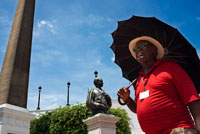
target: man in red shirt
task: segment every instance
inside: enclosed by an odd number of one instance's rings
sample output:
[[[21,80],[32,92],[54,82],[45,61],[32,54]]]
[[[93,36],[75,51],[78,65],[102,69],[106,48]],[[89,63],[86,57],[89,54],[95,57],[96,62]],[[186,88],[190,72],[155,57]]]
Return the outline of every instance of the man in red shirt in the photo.
[[[124,87],[119,89],[118,95],[127,105],[132,111],[136,113],[141,127],[143,131],[147,134],[198,134],[198,131],[200,131],[200,98],[190,78],[186,72],[177,64],[171,61],[167,61],[161,60],[164,54],[164,50],[161,44],[156,40],[150,37],[146,36],[142,36],[135,39],[131,41],[129,45],[129,49],[132,55],[142,66],[140,74],[135,85],[135,101],[130,96],[130,90]]]

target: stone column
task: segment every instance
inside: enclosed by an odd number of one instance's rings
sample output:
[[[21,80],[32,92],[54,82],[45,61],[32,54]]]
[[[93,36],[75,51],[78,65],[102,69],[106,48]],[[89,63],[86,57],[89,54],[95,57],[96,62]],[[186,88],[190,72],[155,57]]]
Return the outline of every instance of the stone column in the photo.
[[[114,115],[100,114],[96,114],[96,115],[89,118],[83,121],[88,127],[88,134],[116,134],[116,125],[115,125],[119,120],[121,118],[117,117],[113,116]]]
[[[28,84],[29,78],[30,60],[31,52],[32,40],[33,22],[34,18],[35,0],[19,0],[11,32],[7,47],[7,48],[1,72],[0,83],[0,104],[6,104],[6,103],[26,108],[27,106]]]

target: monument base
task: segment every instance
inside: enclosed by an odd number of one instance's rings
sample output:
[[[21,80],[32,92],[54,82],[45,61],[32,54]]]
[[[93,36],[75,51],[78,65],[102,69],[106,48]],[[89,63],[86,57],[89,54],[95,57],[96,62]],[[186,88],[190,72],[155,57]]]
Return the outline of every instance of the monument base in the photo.
[[[4,104],[0,105],[0,134],[29,134],[30,128],[30,122],[33,118],[34,120],[35,115],[29,113],[29,111],[27,109],[20,107],[8,104]]]
[[[88,127],[88,134],[116,134],[116,128],[115,124],[119,121],[120,118],[118,117],[112,116],[114,115],[102,114],[97,114],[83,121]]]

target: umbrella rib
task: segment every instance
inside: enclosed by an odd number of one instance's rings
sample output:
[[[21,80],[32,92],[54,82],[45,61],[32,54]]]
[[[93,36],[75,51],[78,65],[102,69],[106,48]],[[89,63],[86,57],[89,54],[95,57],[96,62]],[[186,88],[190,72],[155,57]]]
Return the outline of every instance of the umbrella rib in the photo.
[[[177,49],[181,48],[181,45],[177,44],[176,48],[175,46],[172,48],[170,48],[170,51],[179,50]],[[168,51],[169,51],[169,50],[168,49]]]
[[[167,46],[167,38],[166,31],[164,31],[164,47],[167,48],[166,44]]]
[[[175,34],[174,37],[170,41],[169,43],[168,46],[166,46],[166,48],[170,48],[171,44],[172,44],[172,42],[173,42],[176,36],[177,32]],[[167,45],[167,44],[166,44]]]
[[[129,74],[135,70],[141,67],[139,66],[141,65],[137,65],[137,66],[128,72],[127,74]]]
[[[131,37],[131,38],[133,37],[127,34],[118,34],[115,36],[124,36]]]
[[[159,32],[155,31],[156,37],[157,42],[158,40],[158,33]]]
[[[127,47],[127,45],[115,45],[115,47]]]
[[[174,60],[176,63],[187,64],[187,63],[182,61]]]
[[[147,33],[143,31],[142,31],[136,27],[128,24],[123,24],[129,26],[132,28],[136,29],[138,31],[147,35]]]
[[[129,56],[125,57],[117,60],[121,61],[130,57],[131,57],[133,56]]]
[[[165,57],[165,60],[173,61],[177,63],[186,64],[188,63],[181,61],[173,59],[175,58]]]
[[[180,58],[184,58],[188,56],[169,56],[171,55],[165,57],[169,57]]]
[[[170,51],[168,51],[168,53],[172,53],[183,57],[188,57],[184,55],[184,54],[176,52]]]
[[[179,53],[171,52],[177,54],[180,54],[178,55],[173,55],[175,56],[171,55],[167,55],[163,56],[166,58],[164,59],[170,58],[174,59],[177,58],[180,60],[178,61],[183,60],[188,57],[184,55]]]

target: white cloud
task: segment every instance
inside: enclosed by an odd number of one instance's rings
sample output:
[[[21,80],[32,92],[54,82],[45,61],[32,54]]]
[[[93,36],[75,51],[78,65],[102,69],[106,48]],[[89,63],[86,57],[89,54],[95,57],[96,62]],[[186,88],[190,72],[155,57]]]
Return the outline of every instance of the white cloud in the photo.
[[[112,23],[113,21],[114,20],[108,17],[99,16],[92,14],[88,14],[90,15],[83,15],[75,16],[77,15],[70,16],[72,15],[65,16],[67,21],[68,20],[70,19],[71,21],[64,25],[73,26],[77,26],[78,24],[78,26],[82,25],[87,26],[87,25],[92,26],[97,28],[101,28],[107,25],[104,24],[107,23]],[[66,23],[65,21],[64,23]]]
[[[200,21],[200,17],[196,17],[196,20]]]
[[[89,20],[85,22],[88,22],[88,24],[91,24],[104,21],[104,18],[100,16],[96,16],[92,14],[88,15],[86,20]]]
[[[197,53],[200,59],[200,49],[197,49]]]
[[[97,66],[102,64],[101,59],[97,59],[95,63],[96,65]]]
[[[2,24],[6,24],[7,26],[7,24],[11,25],[12,23],[12,21],[6,16],[0,16],[0,23]]]
[[[73,64],[79,68],[84,69],[88,69],[86,70],[93,68],[95,66],[101,66],[102,64],[102,58],[103,54],[102,56],[101,53],[97,50],[99,49],[93,50],[95,49],[87,49],[82,51],[85,53],[77,53],[78,56],[70,57],[71,62],[75,61],[74,62]]]
[[[41,49],[37,51],[38,52],[32,53],[32,62],[38,64],[42,65],[43,67],[47,67],[54,64],[56,62],[54,61],[67,62],[68,58],[67,54],[66,54],[63,52],[59,50],[55,49],[49,49],[41,47],[38,47]]]
[[[34,31],[34,36],[42,38],[41,37],[41,35],[45,35],[50,32],[51,33],[54,35],[56,34],[56,28],[55,30],[56,24],[56,20],[51,21],[45,20],[40,20],[37,22],[37,26]]]
[[[83,21],[87,24],[92,26],[96,26],[97,28],[101,28],[105,26],[105,23],[110,23],[114,21],[110,18],[101,16],[98,16],[91,14],[87,16]]]
[[[113,56],[111,60],[112,60],[113,63],[115,60],[115,56]]]
[[[45,26],[45,25],[51,29],[55,28],[54,27],[53,22],[42,20],[38,22],[38,27],[40,27]]]
[[[62,94],[53,94],[51,93],[45,94],[41,92],[40,101],[40,109],[44,110],[45,109],[53,109],[57,108],[62,105],[63,105],[63,104],[66,100],[65,101],[66,97],[66,96]],[[31,107],[29,104],[29,109],[32,110],[33,110],[37,108],[38,100],[38,95],[34,94],[36,95],[32,96],[30,94],[28,101],[28,103],[32,104],[36,104],[35,105],[31,105]]]

